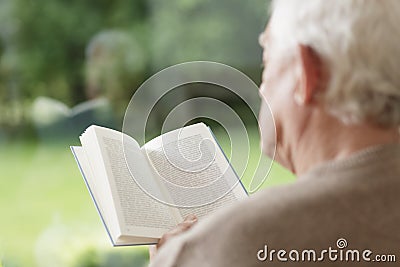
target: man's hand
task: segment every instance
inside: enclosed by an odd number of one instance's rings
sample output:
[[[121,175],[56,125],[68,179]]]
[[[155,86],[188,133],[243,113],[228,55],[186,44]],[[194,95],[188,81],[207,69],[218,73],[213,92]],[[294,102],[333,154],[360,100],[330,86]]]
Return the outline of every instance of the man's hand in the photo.
[[[156,254],[158,249],[162,246],[169,240],[175,236],[179,235],[184,232],[185,232],[191,228],[197,221],[197,217],[194,215],[188,215],[184,220],[183,222],[179,223],[176,227],[164,234],[156,245],[149,246],[149,250],[150,260],[154,258]]]

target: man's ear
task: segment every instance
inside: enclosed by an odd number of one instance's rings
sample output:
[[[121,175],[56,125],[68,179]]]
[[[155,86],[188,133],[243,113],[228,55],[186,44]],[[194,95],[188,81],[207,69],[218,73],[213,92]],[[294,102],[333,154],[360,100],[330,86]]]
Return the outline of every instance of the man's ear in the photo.
[[[298,48],[299,52],[300,60],[300,66],[301,70],[300,75],[300,81],[299,85],[295,90],[294,95],[296,102],[300,105],[302,105],[310,103],[315,95],[321,90],[321,86],[323,78],[323,64],[320,56],[316,53],[314,49],[309,46],[304,45],[300,44]]]

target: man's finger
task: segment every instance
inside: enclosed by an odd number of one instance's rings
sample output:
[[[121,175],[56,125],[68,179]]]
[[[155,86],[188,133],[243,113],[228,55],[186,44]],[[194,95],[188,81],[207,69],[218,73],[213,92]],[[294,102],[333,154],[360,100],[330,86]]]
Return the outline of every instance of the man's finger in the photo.
[[[186,216],[184,220],[185,221],[195,221],[193,222],[197,221],[197,216],[192,214],[191,214],[187,216]]]
[[[150,245],[149,248],[149,256],[151,262],[154,258],[157,252],[157,246],[155,245]]]
[[[166,242],[171,238],[180,234],[190,229],[197,221],[197,217],[194,215],[190,215],[186,217],[184,221],[180,223],[173,229],[164,234],[161,238],[157,245],[157,248],[159,248]]]

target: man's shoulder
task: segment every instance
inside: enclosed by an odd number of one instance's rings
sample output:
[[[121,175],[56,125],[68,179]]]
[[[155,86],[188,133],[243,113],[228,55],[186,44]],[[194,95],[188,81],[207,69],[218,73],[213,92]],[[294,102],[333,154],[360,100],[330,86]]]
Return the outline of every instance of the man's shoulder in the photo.
[[[322,176],[301,178],[294,183],[266,189],[233,206],[222,210],[202,220],[190,231],[175,240],[163,254],[168,255],[175,251],[177,255],[174,262],[191,263],[185,266],[255,266],[259,264],[256,257],[258,251],[267,245],[271,248],[280,249],[324,248],[334,245],[339,238],[346,238],[348,242],[355,246],[365,245],[369,236],[373,233],[377,247],[391,247],[392,243],[387,237],[393,234],[400,221],[400,217],[390,212],[398,202],[392,203],[386,201],[395,196],[395,192],[390,193],[383,182],[381,187],[373,182],[359,185],[358,179],[350,180],[342,176],[335,178]],[[367,181],[375,181],[371,177]],[[179,253],[175,250],[180,246]]]
[[[231,233],[245,230],[247,235],[236,235],[237,238],[245,240],[254,240],[261,236],[280,241],[295,243],[308,233],[312,232],[314,237],[331,235],[337,237],[340,233],[369,231],[378,228],[392,228],[395,223],[400,223],[400,216],[391,215],[391,211],[396,211],[396,203],[400,203],[400,196],[394,189],[394,184],[400,185],[400,181],[396,182],[392,178],[387,182],[377,181],[376,177],[363,177],[365,182],[361,179],[343,176],[337,177],[326,177],[322,176],[300,178],[296,181],[290,184],[268,188],[261,191],[234,206],[219,212],[209,218],[207,225],[203,225],[206,232],[218,233],[221,238],[232,239]]]

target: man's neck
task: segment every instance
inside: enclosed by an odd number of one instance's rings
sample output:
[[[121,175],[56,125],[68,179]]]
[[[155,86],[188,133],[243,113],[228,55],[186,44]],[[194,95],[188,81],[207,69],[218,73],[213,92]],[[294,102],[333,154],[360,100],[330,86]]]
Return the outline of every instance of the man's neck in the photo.
[[[331,117],[315,121],[307,127],[292,153],[293,165],[297,176],[301,175],[309,171],[313,167],[325,162],[344,159],[357,152],[373,146],[395,143],[399,143],[400,139],[400,134],[398,128],[383,128],[367,124],[349,125],[344,126],[342,122],[339,121],[335,118]]]

